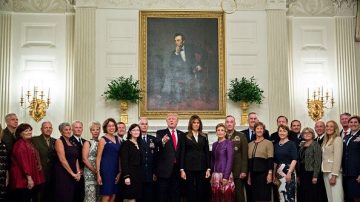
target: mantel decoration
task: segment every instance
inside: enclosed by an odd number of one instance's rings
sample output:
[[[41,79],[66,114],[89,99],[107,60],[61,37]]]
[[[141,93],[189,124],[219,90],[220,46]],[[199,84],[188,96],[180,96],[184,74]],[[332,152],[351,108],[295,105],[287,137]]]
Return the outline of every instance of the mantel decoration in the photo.
[[[128,108],[128,102],[135,103],[137,103],[140,99],[141,101],[141,92],[142,92],[139,87],[139,80],[134,80],[132,76],[126,78],[123,76],[120,77],[111,81],[110,82],[107,87],[106,91],[104,92],[102,96],[104,96],[106,100],[120,101],[120,111],[121,109],[120,120],[121,122],[128,123],[128,116],[127,112]]]
[[[46,115],[46,111],[49,107],[50,103],[50,89],[48,89],[48,93],[47,98],[45,98],[45,94],[43,90],[38,90],[38,86],[34,86],[33,90],[33,94],[32,95],[30,90],[26,91],[25,97],[24,98],[23,86],[21,89],[20,106],[29,109],[29,115],[37,122],[38,122],[43,119]]]
[[[246,125],[247,123],[248,116],[247,111],[251,103],[261,104],[264,98],[263,93],[264,92],[259,86],[256,82],[255,78],[253,76],[249,79],[248,79],[244,77],[240,80],[237,78],[231,80],[230,87],[228,93],[228,98],[234,102],[240,102],[240,107],[242,110],[241,121],[241,125]]]

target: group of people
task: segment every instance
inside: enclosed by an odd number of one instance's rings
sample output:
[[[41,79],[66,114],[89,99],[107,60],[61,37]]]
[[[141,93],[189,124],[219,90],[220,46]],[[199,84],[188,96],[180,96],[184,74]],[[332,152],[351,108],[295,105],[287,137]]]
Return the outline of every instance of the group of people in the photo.
[[[259,121],[256,113],[252,112],[248,115],[248,128],[237,132],[235,118],[230,115],[225,118],[225,122],[217,124],[215,128],[217,139],[210,150],[208,135],[204,132],[201,118],[197,114],[190,117],[186,133],[177,129],[178,115],[170,113],[166,118],[167,128],[156,131],[156,136],[148,134],[148,119],[142,116],[138,123],[131,124],[126,133],[126,125],[111,118],[106,119],[102,125],[96,121],[89,123],[90,140],[83,139],[83,122],[61,123],[58,128],[61,135],[59,139],[51,137],[53,130],[51,121],[44,121],[41,126],[41,135],[34,137],[31,125],[24,123],[19,124],[16,114],[10,113],[5,116],[6,129],[0,128],[0,201],[45,201],[73,202],[83,201],[87,202],[106,201],[152,201],[169,202],[186,201],[191,202],[212,201],[216,202],[225,201],[247,202],[258,201],[286,201],[323,202],[360,201],[360,117],[344,113],[340,117],[341,129],[335,121],[331,120],[327,122],[317,121],[314,128],[306,127],[301,130],[301,121],[292,120],[289,128],[286,116],[277,117],[278,130],[270,135],[264,124]]]

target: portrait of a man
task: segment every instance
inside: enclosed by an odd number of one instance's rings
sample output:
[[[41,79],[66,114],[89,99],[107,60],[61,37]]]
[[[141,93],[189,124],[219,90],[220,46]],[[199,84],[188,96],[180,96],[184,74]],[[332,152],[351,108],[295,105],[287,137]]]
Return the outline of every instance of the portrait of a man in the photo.
[[[145,92],[146,94],[146,99],[145,107],[147,112],[177,111],[178,114],[202,111],[218,113],[221,108],[222,100],[220,97],[223,92],[220,81],[223,79],[223,66],[220,65],[219,56],[219,22],[218,18],[191,18],[182,16],[171,18],[148,17],[146,20],[146,40],[147,44],[146,55],[147,56],[146,63],[142,68],[146,68],[147,76],[140,81],[146,80]]]

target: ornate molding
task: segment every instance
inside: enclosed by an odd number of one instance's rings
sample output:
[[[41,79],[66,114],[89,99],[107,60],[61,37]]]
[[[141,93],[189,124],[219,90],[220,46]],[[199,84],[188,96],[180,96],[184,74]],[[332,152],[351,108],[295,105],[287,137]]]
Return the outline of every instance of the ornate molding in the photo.
[[[334,7],[335,11],[335,15],[338,16],[356,16],[355,11],[356,13],[356,8],[357,0],[332,0]]]
[[[0,0],[0,11],[12,11],[12,6],[13,8],[12,2],[14,1],[8,0]]]
[[[235,0],[237,5],[235,9],[231,7],[235,6],[234,0],[195,0],[197,1],[189,0],[96,0],[96,4],[98,8],[113,8],[136,9],[152,9],[156,10],[167,9],[172,10],[176,9],[185,10],[222,10],[221,5],[222,3],[230,7],[225,9],[236,10],[255,10],[264,9],[266,4],[266,0]],[[80,0],[82,1],[81,5],[83,6],[92,4],[91,2],[93,0]],[[77,6],[80,5],[77,0]],[[90,1],[90,2],[86,3],[86,1]]]
[[[288,15],[297,16],[334,16],[335,12],[334,7],[332,1],[328,0],[289,0],[289,6]]]
[[[282,10],[286,9],[286,7],[287,1],[285,0],[267,0],[267,4],[266,8],[269,9],[277,9],[275,10],[282,9]]]
[[[74,0],[0,0],[0,11],[11,11],[18,12],[39,13],[57,13],[74,12],[73,6],[70,3]]]

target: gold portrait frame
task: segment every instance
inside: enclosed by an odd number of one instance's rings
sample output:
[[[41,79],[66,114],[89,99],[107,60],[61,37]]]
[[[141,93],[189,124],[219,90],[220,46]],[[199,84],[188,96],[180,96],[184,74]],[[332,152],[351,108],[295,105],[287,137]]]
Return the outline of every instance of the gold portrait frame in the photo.
[[[213,11],[140,11],[140,35],[139,48],[140,56],[139,58],[140,86],[144,93],[143,98],[139,104],[139,115],[155,119],[162,119],[169,113],[177,113],[180,118],[189,118],[191,115],[196,114],[206,119],[224,118],[226,116],[225,67],[225,42],[224,13]],[[165,71],[170,71],[165,61],[161,55],[153,55],[154,50],[164,53],[169,53],[169,47],[174,46],[174,34],[178,29],[182,32],[189,33],[197,28],[205,29],[208,24],[210,32],[202,32],[204,38],[202,39],[200,33],[189,34],[185,35],[198,39],[196,42],[207,41],[205,46],[211,46],[208,51],[205,47],[207,58],[207,64],[211,64],[210,60],[215,61],[212,65],[208,65],[204,68],[198,68],[201,70],[205,69],[207,73],[203,82],[199,82],[199,86],[197,92],[200,101],[194,100],[188,102],[181,100],[174,104],[166,101],[167,97],[162,94],[164,88],[168,86],[166,79]],[[181,91],[186,100],[193,96],[192,91],[194,90],[190,83],[189,93],[187,94]],[[216,36],[217,43],[211,43],[211,40],[205,39],[208,35],[212,36]],[[153,41],[155,35],[161,39],[168,38],[166,43],[159,40]],[[198,24],[200,28],[193,26],[196,21],[206,22]],[[188,38],[184,36],[186,43]],[[159,101],[166,103],[159,104]],[[185,50],[187,45],[185,42]],[[170,24],[174,21],[176,23]],[[159,63],[161,65],[155,66]],[[158,81],[163,79],[165,81]]]

